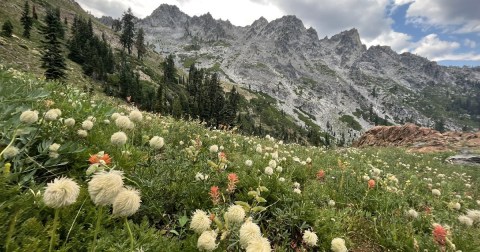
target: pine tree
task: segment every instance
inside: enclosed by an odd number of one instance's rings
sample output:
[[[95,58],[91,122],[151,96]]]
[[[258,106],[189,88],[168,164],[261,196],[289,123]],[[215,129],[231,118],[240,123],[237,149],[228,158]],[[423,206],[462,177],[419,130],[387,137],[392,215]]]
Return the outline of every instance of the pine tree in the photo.
[[[59,29],[58,25],[60,24],[59,18],[53,10],[49,9],[48,8],[44,21],[46,25],[41,27],[41,32],[44,36],[44,40],[40,41],[42,42],[43,53],[41,59],[42,63],[41,67],[47,70],[44,74],[47,80],[56,80],[65,78],[66,74],[65,72],[66,68],[65,60],[63,54],[62,56],[61,44],[58,40],[58,33]]]
[[[179,119],[182,115],[182,107],[181,103],[180,98],[175,98],[172,105],[172,116],[175,118]]]
[[[6,20],[2,26],[2,31],[1,35],[7,37],[12,37],[13,30],[13,26],[11,22],[9,21],[11,20],[7,20],[7,22]]]
[[[135,45],[137,49],[137,57],[140,61],[142,59],[146,52],[146,48],[144,40],[144,33],[143,28],[140,28],[137,33],[135,44]]]
[[[117,32],[121,30],[122,28],[122,21],[121,21],[118,19],[114,19],[112,25],[112,27],[111,27],[114,32]]]
[[[55,21],[56,23],[55,25],[58,38],[60,39],[64,39],[65,35],[65,30],[61,21],[61,11],[59,7],[58,6],[55,10],[54,14],[56,17]]]
[[[170,54],[164,63],[164,79],[166,84],[171,84],[175,83],[175,79],[176,71],[173,56],[174,55]]]
[[[30,38],[30,33],[33,23],[33,19],[29,15],[30,8],[29,5],[28,1],[29,0],[25,1],[24,9],[20,20],[22,24],[24,29],[23,36],[27,38]]]
[[[132,47],[134,43],[134,37],[135,27],[134,22],[133,22],[135,17],[132,12],[130,8],[123,15],[122,20],[123,26],[123,30],[121,36],[120,41],[125,51],[126,48],[129,54],[131,54]]]

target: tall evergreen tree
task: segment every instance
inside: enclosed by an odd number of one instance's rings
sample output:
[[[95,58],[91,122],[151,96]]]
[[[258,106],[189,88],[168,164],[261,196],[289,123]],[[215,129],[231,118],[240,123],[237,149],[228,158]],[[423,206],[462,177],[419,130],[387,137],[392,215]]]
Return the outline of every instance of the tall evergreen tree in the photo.
[[[26,1],[25,2],[24,9],[21,17],[20,20],[22,24],[24,29],[23,36],[27,38],[30,38],[30,33],[33,23],[33,18],[29,16],[30,8],[28,0]]]
[[[64,39],[65,35],[65,30],[61,20],[61,11],[59,7],[58,6],[55,10],[54,14],[56,17],[56,21],[55,19],[56,24],[55,24],[57,35],[59,39]]]
[[[142,59],[146,52],[146,48],[144,38],[144,32],[143,28],[140,28],[137,33],[136,39],[135,41],[135,45],[137,49],[137,57],[140,61]]]
[[[6,20],[2,26],[2,30],[1,35],[7,37],[11,37],[13,32],[13,26],[10,20]]]
[[[40,41],[42,42],[43,53],[41,59],[42,63],[41,67],[47,70],[44,72],[45,78],[50,80],[52,79],[56,80],[65,78],[66,74],[65,72],[66,68],[65,60],[62,54],[61,44],[58,39],[59,24],[61,25],[59,18],[53,10],[48,9],[46,15],[44,19],[45,25],[41,27],[41,32],[44,36],[44,40]]]
[[[166,59],[166,60],[164,63],[164,79],[166,84],[171,84],[175,83],[175,78],[176,72],[173,55],[171,53]]]
[[[114,32],[117,32],[121,30],[122,28],[122,21],[118,19],[114,19],[112,25],[112,27],[111,27]]]
[[[130,54],[131,54],[133,43],[134,45],[135,28],[134,19],[135,17],[132,12],[130,8],[123,15],[122,19],[123,27],[122,33],[121,36],[120,41],[124,49],[127,49],[129,55]]]

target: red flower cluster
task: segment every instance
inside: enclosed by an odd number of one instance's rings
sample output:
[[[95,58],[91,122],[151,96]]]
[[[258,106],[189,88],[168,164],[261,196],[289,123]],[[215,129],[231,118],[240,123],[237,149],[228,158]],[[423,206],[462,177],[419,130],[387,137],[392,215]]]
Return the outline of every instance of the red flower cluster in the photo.
[[[102,155],[96,154],[91,155],[89,159],[90,164],[100,163],[101,159],[102,160],[106,163],[104,164],[107,165],[111,163],[111,159],[109,155],[109,154],[106,153]]]
[[[239,182],[237,174],[233,173],[229,173],[227,178],[228,178],[229,181],[228,184],[227,192],[232,193],[233,193],[236,188],[236,184]]]
[[[368,187],[369,189],[373,189],[374,188],[376,183],[375,180],[371,179],[368,181]]]
[[[434,239],[439,245],[444,246],[445,246],[446,242],[447,230],[440,225],[436,225],[433,231],[433,237]]]
[[[323,180],[325,176],[325,171],[322,169],[318,171],[316,175],[317,179],[321,181],[323,181]]]
[[[219,204],[220,200],[220,196],[219,187],[217,186],[212,186],[210,190],[210,192],[209,194],[211,198],[213,204],[215,205]]]

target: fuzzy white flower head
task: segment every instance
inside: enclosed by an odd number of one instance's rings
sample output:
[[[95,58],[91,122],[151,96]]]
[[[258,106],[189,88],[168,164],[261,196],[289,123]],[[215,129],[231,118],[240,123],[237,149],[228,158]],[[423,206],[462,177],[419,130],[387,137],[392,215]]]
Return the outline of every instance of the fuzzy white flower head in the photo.
[[[132,188],[125,188],[119,192],[115,198],[113,202],[112,209],[112,214],[117,217],[127,217],[132,215],[136,213],[140,207],[141,200],[139,191]]]
[[[371,171],[371,175],[375,177],[379,176],[382,172],[383,171],[377,168],[373,168]]]
[[[92,129],[94,124],[93,123],[93,122],[89,120],[86,120],[82,122],[82,129],[87,130],[87,131]]]
[[[233,205],[231,206],[230,206],[224,216],[226,220],[227,220],[231,223],[242,223],[245,217],[245,211],[242,206],[237,205]]]
[[[115,121],[117,118],[121,116],[121,114],[116,112],[112,114],[110,118]]]
[[[219,149],[218,145],[212,145],[211,147],[210,145],[209,151],[212,153],[217,153]]]
[[[294,182],[293,186],[296,188],[300,188],[301,184],[300,186],[300,183],[296,182]]]
[[[20,121],[26,124],[32,124],[36,122],[37,122],[38,118],[38,111],[27,110],[23,112],[22,113],[20,116]]]
[[[348,250],[345,244],[345,240],[341,238],[334,238],[331,243],[331,248],[333,252],[347,252]]]
[[[161,149],[164,145],[164,138],[158,136],[154,136],[153,138],[152,136],[152,140],[151,138],[149,142],[150,147],[154,148],[155,149]]]
[[[77,134],[79,137],[86,138],[88,136],[88,132],[87,131],[83,129],[79,129],[77,132]]]
[[[273,173],[273,169],[269,166],[267,166],[264,170],[264,172],[266,175],[271,176]]]
[[[124,145],[127,141],[127,135],[123,132],[120,132],[122,131],[114,133],[111,137],[111,142],[113,145],[117,145],[119,146]]]
[[[209,229],[212,221],[211,220],[207,214],[203,210],[197,209],[193,214],[192,219],[190,224],[190,228],[196,232],[198,234],[200,234]]]
[[[120,171],[112,170],[108,172],[103,171],[94,174],[91,179],[88,183],[88,191],[91,198],[95,205],[100,206],[104,206],[112,204],[119,192],[123,190],[123,173]]]
[[[277,160],[278,160],[279,156],[278,155],[278,151],[276,151],[272,153],[271,154],[272,159]]]
[[[59,119],[57,118],[61,116],[61,111],[58,109],[51,109],[45,113],[44,117],[46,121],[53,121]]]
[[[75,125],[75,119],[73,118],[69,118],[64,120],[64,125],[68,126],[66,127],[71,127]]]
[[[251,160],[246,160],[245,163],[246,166],[251,167],[253,165],[253,161]]]
[[[312,164],[312,160],[309,156],[306,160],[306,163],[310,164],[311,162]]]
[[[456,210],[460,210],[461,206],[461,204],[457,202],[450,202],[448,205],[449,208],[452,209]]]
[[[280,177],[279,180],[281,182],[285,182],[285,178],[284,177]]]
[[[283,171],[283,167],[279,166],[277,166],[276,169],[277,172],[281,173]]]
[[[134,110],[130,112],[129,116],[130,120],[134,121],[135,122],[141,122],[143,118],[143,116],[141,112],[137,110]]]
[[[270,159],[268,166],[274,169],[275,167],[276,169],[277,163],[276,161],[272,159],[271,161]]]
[[[299,188],[295,188],[293,191],[294,193],[301,194],[301,190]]]
[[[435,196],[441,196],[441,194],[440,190],[436,189],[432,189],[432,194]]]
[[[257,145],[256,150],[256,152],[261,154],[263,151],[261,145]]]
[[[367,175],[365,175],[361,178],[365,181],[371,180],[369,179],[371,178]]]
[[[328,205],[328,206],[333,207],[335,206],[335,201],[333,200],[329,200]]]
[[[198,181],[202,181],[208,179],[208,175],[205,175],[199,172],[195,175],[195,180]]]
[[[68,206],[75,203],[80,191],[79,185],[71,179],[62,177],[63,178],[55,178],[53,182],[48,183],[44,194],[43,199],[45,203],[48,207],[57,208]]]
[[[246,252],[271,252],[271,247],[269,242],[268,239],[260,236],[251,240],[248,245],[246,249]]]
[[[469,217],[464,215],[462,215],[458,217],[459,222],[467,226],[472,226],[474,221]]]
[[[409,209],[407,212],[407,216],[411,217],[412,218],[416,219],[418,216],[419,215],[417,211],[413,209]]]
[[[115,121],[116,126],[120,128],[121,129],[133,129],[134,125],[132,121],[126,116],[119,116]]]
[[[14,146],[11,146],[7,147],[7,148],[3,150],[3,155],[4,159],[9,159],[14,157],[19,154],[19,149],[16,147]]]
[[[54,143],[49,146],[49,151],[54,152],[58,152],[59,149],[61,145],[57,143]]]
[[[251,221],[251,219],[249,219],[240,227],[239,232],[240,240],[240,244],[242,248],[246,248],[251,241],[256,238],[261,237],[261,234],[260,227],[256,224]]]
[[[214,231],[205,231],[204,230],[198,239],[197,244],[197,248],[201,251],[212,251],[216,249],[218,245],[219,244],[216,244],[217,233]]]
[[[467,210],[467,216],[472,219],[475,223],[480,223],[480,210]]]
[[[307,230],[306,229],[303,235],[303,241],[309,246],[316,246],[318,239],[317,235],[314,232]]]

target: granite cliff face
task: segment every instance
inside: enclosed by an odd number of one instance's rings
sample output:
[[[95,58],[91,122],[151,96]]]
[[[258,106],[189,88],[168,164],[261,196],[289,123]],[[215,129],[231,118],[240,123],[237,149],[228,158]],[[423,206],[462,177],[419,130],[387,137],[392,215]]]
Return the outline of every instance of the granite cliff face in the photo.
[[[177,65],[186,69],[191,62],[195,61],[198,66],[219,71],[224,81],[231,82],[248,89],[265,93],[276,99],[278,107],[298,119],[298,123],[304,125],[306,120],[311,120],[326,131],[346,133],[346,138],[358,136],[359,127],[353,127],[359,124],[363,130],[369,128],[376,123],[386,122],[396,124],[408,121],[431,127],[437,119],[443,118],[447,128],[458,129],[473,120],[472,115],[448,111],[445,101],[463,93],[475,92],[480,87],[480,68],[454,68],[441,66],[424,58],[408,53],[398,54],[387,46],[373,46],[368,48],[361,43],[360,36],[356,29],[345,31],[328,38],[319,39],[316,31],[312,28],[307,29],[301,20],[294,16],[287,16],[268,22],[263,16],[247,27],[234,26],[228,21],[214,19],[209,13],[199,16],[191,17],[182,12],[175,6],[161,5],[149,16],[139,21],[138,26],[145,30],[148,42],[155,45],[157,51],[165,55],[172,53],[176,56]]]

